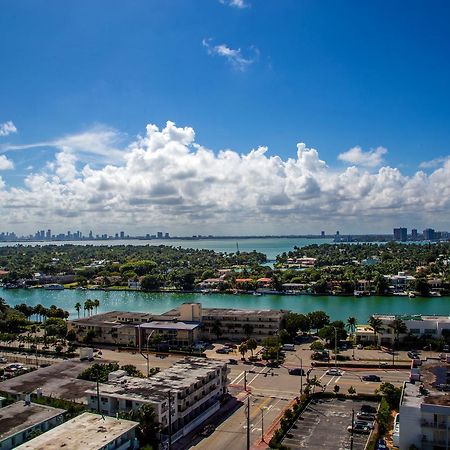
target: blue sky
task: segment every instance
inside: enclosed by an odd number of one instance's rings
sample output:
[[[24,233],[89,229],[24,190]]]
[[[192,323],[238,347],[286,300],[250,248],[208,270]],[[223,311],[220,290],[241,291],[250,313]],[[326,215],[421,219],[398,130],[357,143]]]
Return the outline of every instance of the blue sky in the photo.
[[[291,232],[313,232],[322,221],[354,231],[389,231],[393,225],[433,226],[444,228],[448,222],[445,205],[439,200],[421,216],[410,198],[397,207],[388,196],[380,200],[379,192],[405,190],[412,195],[432,186],[426,195],[442,195],[445,177],[438,170],[446,170],[450,144],[450,5],[443,1],[376,2],[299,0],[91,1],[2,1],[0,20],[1,63],[0,80],[0,124],[12,123],[17,131],[0,131],[0,170],[3,199],[22,211],[6,211],[8,228],[31,232],[51,220],[57,227],[80,226],[95,217],[107,228],[113,221],[138,232],[153,224],[189,234],[194,229],[219,233],[231,229],[244,233],[254,230],[254,222],[261,233],[276,231],[279,221]],[[151,167],[143,178],[167,187],[184,207],[163,215],[164,198],[145,196],[155,185],[141,186],[139,210],[133,209],[135,197],[116,198],[114,205],[128,203],[122,217],[115,217],[98,198],[86,212],[77,202],[74,189],[93,185],[83,170],[87,163],[100,179],[107,163],[124,169],[124,156],[139,145],[151,152],[137,136],[146,136],[146,124],[155,124],[163,131],[167,121],[195,130],[195,138],[186,144],[194,152],[197,144],[212,150],[215,155],[227,148],[242,156],[261,146],[267,147],[263,162],[271,167],[270,157],[297,159],[297,143],[304,142],[307,149],[316,148],[320,159],[327,164],[327,175],[319,179],[310,173],[301,175],[314,182],[309,195],[291,186],[282,163],[284,186],[267,183],[263,194],[249,182],[243,187],[250,212],[238,220],[232,206],[219,199],[232,179],[221,180],[216,197],[204,206],[193,186],[208,187],[208,175],[187,177],[184,185],[172,186]],[[326,180],[346,173],[351,166],[360,171],[356,179],[371,179],[355,196],[362,201],[373,199],[372,212],[353,210],[338,218],[331,204],[333,189],[335,208],[356,201],[335,183],[328,186]],[[38,182],[50,184],[55,203],[35,197]],[[379,173],[386,168],[399,171],[396,188]],[[41,206],[39,215],[26,210],[31,206],[18,201],[24,194]],[[312,208],[308,195],[319,196],[316,212],[303,214]],[[195,205],[206,214],[191,215]],[[381,218],[374,226],[374,208]],[[189,218],[180,223],[179,216],[187,213]],[[242,178],[251,179],[251,174],[243,171]],[[131,190],[130,182],[118,190]],[[59,210],[56,203],[65,203],[64,211]],[[431,212],[437,223],[428,223]],[[113,196],[110,190],[102,201]]]

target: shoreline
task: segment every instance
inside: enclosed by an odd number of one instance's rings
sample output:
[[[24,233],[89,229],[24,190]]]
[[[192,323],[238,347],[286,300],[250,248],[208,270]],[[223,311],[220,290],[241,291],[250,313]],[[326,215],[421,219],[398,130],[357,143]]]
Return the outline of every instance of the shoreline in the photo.
[[[80,289],[77,287],[64,287],[64,289],[46,289],[42,286],[30,287],[6,288],[1,285],[1,290],[35,290],[58,291],[68,290],[69,291],[78,291],[82,292],[87,291],[118,292],[134,292],[146,294],[180,294],[219,295],[245,295],[257,297],[270,295],[273,296],[280,296],[299,297],[303,296],[320,297],[326,296],[329,297],[352,297],[361,299],[374,297],[389,298],[396,298],[396,297],[412,299],[417,298],[429,299],[432,298],[440,298],[445,299],[450,298],[450,294],[435,296],[437,295],[423,296],[417,295],[412,298],[408,297],[408,295],[388,294],[358,295],[342,293],[314,293],[300,292],[296,293],[278,292],[238,291],[221,291],[181,290],[173,289],[144,291],[140,289],[124,287],[117,288],[113,287],[84,288]]]

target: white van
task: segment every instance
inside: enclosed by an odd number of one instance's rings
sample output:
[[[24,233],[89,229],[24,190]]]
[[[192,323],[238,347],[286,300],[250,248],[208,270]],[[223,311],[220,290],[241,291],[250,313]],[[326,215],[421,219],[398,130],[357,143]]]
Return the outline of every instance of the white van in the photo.
[[[287,351],[295,351],[295,345],[293,344],[285,344],[282,346],[282,350]]]

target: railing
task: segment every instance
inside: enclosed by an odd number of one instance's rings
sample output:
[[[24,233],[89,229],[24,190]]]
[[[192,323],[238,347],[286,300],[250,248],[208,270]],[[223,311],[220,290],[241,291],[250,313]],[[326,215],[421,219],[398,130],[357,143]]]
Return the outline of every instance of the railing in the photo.
[[[437,429],[447,429],[448,425],[446,422],[440,422],[440,423],[425,421],[427,420],[422,420],[421,422],[421,426],[423,427]]]

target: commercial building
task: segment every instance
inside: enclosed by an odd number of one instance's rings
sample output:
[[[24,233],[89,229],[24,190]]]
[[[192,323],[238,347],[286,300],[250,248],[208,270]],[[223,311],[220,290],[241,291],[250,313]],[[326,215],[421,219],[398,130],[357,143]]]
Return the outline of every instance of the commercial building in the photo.
[[[143,405],[149,404],[154,408],[156,419],[162,428],[162,440],[169,434],[169,427],[173,442],[190,432],[219,409],[221,397],[227,392],[227,378],[228,370],[226,362],[200,358],[186,358],[171,367],[148,378],[128,377],[124,371],[117,371],[110,374],[107,383],[99,385],[101,414],[113,416],[122,411],[128,411],[139,408]],[[93,389],[88,392],[88,405],[95,411],[98,407],[97,390]]]
[[[135,435],[135,430],[139,423],[132,421],[102,416],[97,414],[88,413],[84,413],[17,447],[17,450],[59,450],[63,448],[70,450],[131,450],[139,448]]]
[[[399,228],[394,228],[393,230],[394,240],[397,241],[406,242],[407,240],[407,228],[401,227]]]
[[[393,325],[395,319],[401,319],[407,327],[407,333],[399,334],[399,341],[403,340],[408,334],[418,337],[425,336],[436,338],[441,337],[443,330],[450,330],[450,316],[415,315],[373,315],[382,321],[382,326],[376,336],[379,345],[392,345],[396,337],[394,332]],[[373,343],[375,340],[375,334],[372,328],[368,325],[358,325],[356,331],[356,339],[358,343]]]
[[[441,386],[449,386],[448,367],[436,363],[421,370],[419,375],[420,381],[410,381],[404,383],[400,404],[399,427],[396,433],[399,435],[399,450],[408,450],[413,446],[425,450],[442,450],[450,448],[450,396],[437,388]]]
[[[202,308],[201,303],[187,303],[160,315],[155,315],[148,313],[140,313],[115,311],[69,321],[68,328],[74,330],[78,340],[83,341],[89,332],[93,343],[144,347],[150,337],[162,336],[160,341],[169,345],[185,347],[191,345],[200,339],[217,339],[217,329],[220,329],[219,336],[225,339],[240,340],[250,336],[260,341],[277,333],[281,326],[283,318],[287,315],[288,311],[280,310],[248,310],[221,308]]]
[[[65,410],[51,407],[29,402],[19,401],[0,409],[0,450],[9,450],[15,448],[28,439],[31,433],[36,432],[45,432],[50,429],[63,422],[63,417]]]

